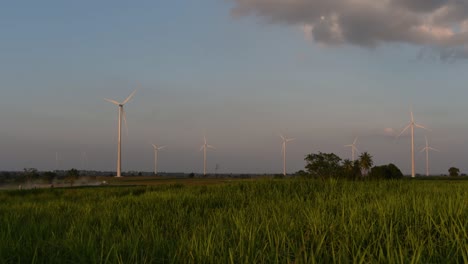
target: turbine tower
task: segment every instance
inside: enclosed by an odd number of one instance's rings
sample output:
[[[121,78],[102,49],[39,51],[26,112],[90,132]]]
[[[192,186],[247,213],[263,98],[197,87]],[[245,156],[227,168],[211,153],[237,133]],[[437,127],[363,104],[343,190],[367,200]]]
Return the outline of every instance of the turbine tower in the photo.
[[[114,104],[118,106],[119,113],[118,116],[118,140],[117,161],[117,173],[116,177],[121,177],[121,129],[122,119],[124,120],[127,131],[128,133],[128,129],[126,119],[126,114],[123,107],[128,102],[129,102],[136,92],[136,90],[135,90],[122,102],[121,103],[114,100],[108,99],[103,99]]]
[[[158,157],[158,151],[163,149],[166,147],[164,146],[158,147],[157,145],[153,144],[152,145],[154,149],[154,174],[157,175],[158,169],[157,171]]]
[[[296,139],[294,138],[285,138],[281,133],[280,136],[283,142],[282,143],[283,164],[283,175],[286,176],[286,147],[287,143],[292,141]]]
[[[426,145],[425,146],[420,152],[426,151],[426,176],[429,176],[429,150],[431,150],[439,152],[440,151],[436,149],[429,146],[427,136],[425,136]]]
[[[205,135],[204,138],[204,144],[201,146],[200,151],[203,150],[204,154],[204,176],[206,176],[206,163],[207,159],[206,156],[207,150],[208,148],[215,149],[215,147],[211,145],[207,144],[207,141]]]
[[[416,127],[424,129],[429,130],[429,129],[419,124],[415,123],[413,113],[414,112],[410,111],[411,117],[410,123],[405,127],[397,137],[397,138],[400,136],[409,128],[411,129],[411,167],[412,165],[411,177],[415,178],[415,168],[414,149],[414,128]]]
[[[356,146],[356,145],[358,138],[356,137],[352,144],[348,145],[345,145],[345,147],[351,147],[352,155],[352,160],[354,163],[355,159],[355,155],[356,151],[359,151]]]

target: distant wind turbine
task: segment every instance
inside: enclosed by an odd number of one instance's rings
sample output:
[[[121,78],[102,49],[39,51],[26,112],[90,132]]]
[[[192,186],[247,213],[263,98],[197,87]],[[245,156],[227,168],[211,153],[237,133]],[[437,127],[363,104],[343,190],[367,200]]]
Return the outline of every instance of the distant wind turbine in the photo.
[[[439,152],[440,151],[436,149],[429,146],[427,136],[425,136],[425,140],[426,144],[424,148],[419,152],[421,152],[425,151],[426,153],[426,176],[429,176],[429,150],[431,150]]]
[[[157,175],[158,169],[157,171],[158,159],[158,151],[161,150],[165,148],[165,146],[158,147],[157,145],[153,144],[152,145],[154,149],[154,174]]]
[[[283,163],[283,174],[285,177],[286,173],[286,149],[287,143],[292,141],[296,139],[294,138],[285,138],[281,133],[280,136],[282,140],[282,145]]]
[[[128,133],[128,128],[126,118],[126,114],[123,107],[126,103],[130,101],[136,92],[138,90],[135,90],[122,102],[121,103],[114,100],[108,99],[103,99],[114,104],[118,106],[119,107],[118,124],[118,140],[117,161],[117,173],[116,177],[121,177],[121,130],[122,118],[123,118],[126,128],[126,129]]]
[[[400,137],[409,127],[411,130],[411,159],[412,173],[411,177],[415,178],[415,168],[414,149],[414,127],[416,127],[424,129],[429,130],[429,129],[419,124],[415,123],[413,113],[414,112],[410,111],[411,117],[410,123],[405,127],[397,137],[397,138]]]
[[[352,155],[352,160],[354,163],[355,159],[355,154],[358,150],[356,146],[356,145],[358,138],[359,137],[356,137],[352,144],[346,145],[344,146],[347,147],[351,147]]]
[[[207,144],[207,141],[205,135],[204,137],[204,144],[201,146],[200,151],[202,151],[203,149],[204,155],[204,176],[206,176],[206,166],[207,160],[206,156],[207,150],[208,148],[215,149],[215,147],[211,145]]]

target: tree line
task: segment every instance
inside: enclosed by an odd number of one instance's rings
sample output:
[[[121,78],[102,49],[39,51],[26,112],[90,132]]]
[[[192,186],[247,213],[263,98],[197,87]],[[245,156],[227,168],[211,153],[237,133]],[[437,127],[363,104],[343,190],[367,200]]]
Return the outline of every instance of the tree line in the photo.
[[[308,154],[305,158],[306,163],[305,170],[297,172],[298,175],[306,177],[319,178],[341,178],[353,180],[364,179],[399,179],[405,177],[401,171],[396,165],[391,163],[386,165],[374,166],[373,157],[367,152],[363,152],[358,159],[354,161],[347,159],[342,159],[334,153],[327,153],[319,152],[317,153]],[[460,175],[460,169],[451,166],[448,171],[450,176],[455,177]]]

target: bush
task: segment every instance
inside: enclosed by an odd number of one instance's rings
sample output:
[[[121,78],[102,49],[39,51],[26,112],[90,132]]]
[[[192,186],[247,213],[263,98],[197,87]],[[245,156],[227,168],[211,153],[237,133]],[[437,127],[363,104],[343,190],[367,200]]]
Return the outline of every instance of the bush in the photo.
[[[388,164],[388,165],[377,166],[373,167],[370,174],[369,173],[370,178],[379,179],[398,179],[403,177],[403,175],[401,171],[396,165],[392,164]]]

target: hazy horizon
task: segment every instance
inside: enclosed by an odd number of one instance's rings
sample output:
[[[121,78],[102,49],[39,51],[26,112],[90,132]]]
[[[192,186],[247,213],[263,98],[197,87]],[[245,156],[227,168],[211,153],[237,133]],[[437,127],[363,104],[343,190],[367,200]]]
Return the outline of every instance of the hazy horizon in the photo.
[[[464,114],[468,112],[466,81],[468,50],[468,7],[455,1],[437,4],[418,1],[412,7],[399,0],[392,0],[385,4],[369,1],[338,0],[333,6],[324,0],[311,1],[210,0],[200,3],[178,0],[167,2],[143,1],[134,3],[119,0],[101,2],[81,1],[77,3],[50,1],[7,2],[0,11],[0,59],[1,96],[0,101],[0,170],[19,170],[32,167],[41,170],[56,169],[56,152],[60,158],[60,169],[82,168],[82,153],[86,152],[88,163],[87,169],[115,171],[117,144],[117,107],[103,99],[122,100],[141,84],[134,98],[126,106],[129,135],[123,130],[122,171],[151,171],[153,167],[153,143],[168,146],[159,155],[159,172],[203,172],[203,155],[199,150],[204,136],[217,149],[208,152],[208,172],[212,173],[219,163],[219,173],[282,173],[281,133],[296,139],[287,146],[287,171],[291,173],[303,169],[305,154],[331,151],[344,159],[351,158],[351,149],[343,147],[358,137],[358,150],[370,152],[376,165],[394,163],[406,174],[410,173],[410,140],[408,132],[395,141],[395,136],[409,123],[411,106],[416,120],[432,130],[415,129],[416,173],[425,174],[424,136],[428,137],[431,146],[441,151],[430,153],[430,174],[446,174],[449,166],[459,167],[462,173],[467,172],[468,126]],[[400,23],[391,23],[388,16],[373,16],[375,9],[394,17]]]

